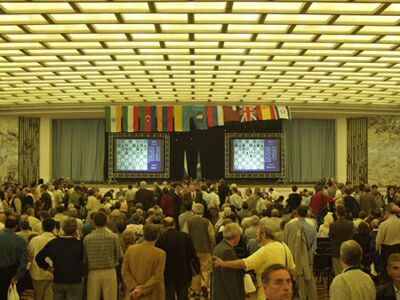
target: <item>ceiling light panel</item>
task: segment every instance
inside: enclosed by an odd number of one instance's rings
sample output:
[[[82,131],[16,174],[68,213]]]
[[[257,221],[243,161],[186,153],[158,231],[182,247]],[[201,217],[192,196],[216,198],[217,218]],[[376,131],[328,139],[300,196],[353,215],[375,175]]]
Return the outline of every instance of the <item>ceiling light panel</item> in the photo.
[[[334,14],[373,14],[381,7],[381,3],[372,3],[340,2],[313,2],[307,11],[308,13],[325,14],[323,13]]]
[[[225,12],[226,7],[226,3],[217,1],[213,2],[198,2],[192,1],[194,2],[156,2],[155,5],[157,12],[166,12],[171,13],[175,12],[186,13],[193,13],[197,12],[212,13]]]
[[[28,2],[24,1],[23,3],[13,2],[6,2],[0,3],[0,7],[7,13],[13,14],[20,13],[73,13],[74,9],[66,2],[53,3],[45,2]]]
[[[268,14],[265,19],[264,23],[275,24],[319,24],[319,25],[323,24],[327,24],[333,16],[328,14],[323,15],[301,14]]]
[[[50,14],[49,17],[56,23],[111,23],[118,23],[118,21],[115,15],[115,14],[106,13],[92,14],[82,14],[77,13],[73,14]]]
[[[233,13],[250,13],[256,11],[262,13],[299,13],[305,4],[305,2],[276,2],[266,1],[264,2],[234,2],[232,10]]]
[[[149,12],[149,8],[147,2],[132,2],[128,3],[120,2],[96,2],[92,3],[86,2],[78,2],[76,5],[78,6],[81,12],[88,13],[111,13],[109,12],[118,13],[130,13],[128,12],[136,13],[134,12],[141,13],[145,13]]]

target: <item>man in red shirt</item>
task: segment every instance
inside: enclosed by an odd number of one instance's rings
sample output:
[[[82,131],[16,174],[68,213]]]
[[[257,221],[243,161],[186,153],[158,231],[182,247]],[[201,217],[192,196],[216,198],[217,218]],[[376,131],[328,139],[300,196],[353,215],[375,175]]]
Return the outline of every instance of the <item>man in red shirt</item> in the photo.
[[[322,223],[323,218],[328,211],[328,209],[327,204],[333,201],[333,199],[326,194],[324,192],[324,186],[321,184],[316,187],[316,193],[311,197],[310,202],[310,207],[314,216],[317,218],[319,224]]]

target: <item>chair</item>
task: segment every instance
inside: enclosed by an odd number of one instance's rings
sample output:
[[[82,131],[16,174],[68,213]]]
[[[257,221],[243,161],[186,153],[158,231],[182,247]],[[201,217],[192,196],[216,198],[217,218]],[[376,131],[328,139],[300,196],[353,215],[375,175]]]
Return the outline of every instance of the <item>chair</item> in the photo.
[[[314,274],[320,282],[323,282],[323,280],[326,276],[328,285],[329,286],[331,281],[333,278],[333,273],[332,258],[330,254],[324,254],[316,253],[314,256],[314,261],[313,268]]]
[[[331,250],[331,240],[328,238],[318,238],[317,241],[317,247],[316,252],[320,254],[330,254]]]

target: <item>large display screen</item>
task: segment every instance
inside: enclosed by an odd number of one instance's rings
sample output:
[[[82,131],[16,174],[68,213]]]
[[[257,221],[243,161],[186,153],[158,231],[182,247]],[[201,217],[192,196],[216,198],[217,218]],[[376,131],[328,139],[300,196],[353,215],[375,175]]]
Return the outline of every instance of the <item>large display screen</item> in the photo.
[[[282,178],[285,172],[284,139],[284,134],[280,133],[225,133],[225,178]]]
[[[108,133],[108,175],[109,181],[116,182],[115,178],[169,178],[170,174],[170,138],[169,134],[163,133]]]
[[[120,172],[162,172],[163,143],[163,139],[145,139],[123,138],[117,138],[115,141],[115,171]]]
[[[233,165],[232,172],[280,172],[280,139],[232,139]]]

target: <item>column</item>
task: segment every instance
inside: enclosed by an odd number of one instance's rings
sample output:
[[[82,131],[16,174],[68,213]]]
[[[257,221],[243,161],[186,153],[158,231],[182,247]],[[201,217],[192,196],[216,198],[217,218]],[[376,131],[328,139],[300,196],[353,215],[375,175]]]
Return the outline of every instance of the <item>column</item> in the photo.
[[[46,118],[42,117],[40,120],[40,136],[39,141],[40,139],[39,156],[39,178],[43,179],[45,183],[52,179],[51,165],[52,155],[51,149],[52,141],[51,136],[52,138],[52,121],[50,118]]]
[[[347,179],[347,118],[337,118],[336,121],[336,178],[338,182],[342,182],[344,183]]]

